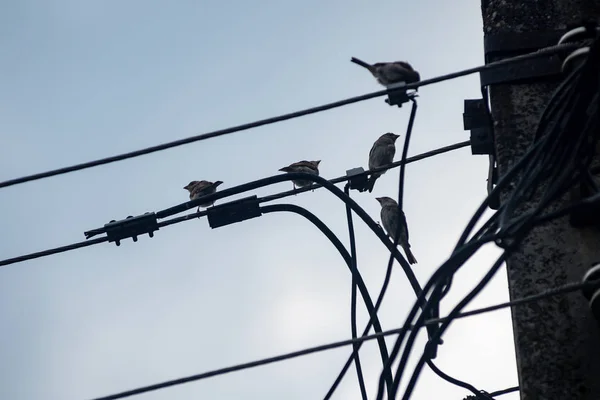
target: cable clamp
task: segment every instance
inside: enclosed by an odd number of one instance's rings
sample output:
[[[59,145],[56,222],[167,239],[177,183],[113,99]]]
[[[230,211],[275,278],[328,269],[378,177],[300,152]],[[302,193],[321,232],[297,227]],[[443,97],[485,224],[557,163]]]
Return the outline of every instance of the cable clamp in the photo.
[[[212,229],[258,217],[262,215],[257,195],[252,196],[211,207],[207,209],[207,215],[209,224]]]
[[[391,106],[397,105],[400,109],[404,103],[408,102],[415,97],[419,97],[416,91],[407,92],[405,88],[407,82],[400,82],[387,86],[388,92],[388,98],[384,101]]]
[[[498,178],[497,166],[495,156],[494,133],[491,118],[486,107],[487,98],[480,99],[464,99],[463,124],[464,130],[469,130],[471,134],[470,136],[471,150],[473,155],[488,155],[489,159],[488,169],[487,188],[488,197],[490,195]],[[494,195],[489,198],[489,207],[494,210],[498,210],[500,201],[498,196]],[[487,90],[482,91],[487,97]]]
[[[600,323],[600,262],[591,267],[588,271],[587,271],[582,279],[583,283],[589,283],[596,282],[599,284],[594,287],[590,288],[583,288],[582,292],[585,298],[588,300],[589,306],[595,319]]]
[[[366,190],[368,182],[368,176],[365,171],[362,167],[356,167],[346,171],[346,177],[349,177],[348,182],[350,189],[354,189],[360,192],[364,192]]]
[[[596,38],[600,30],[600,28],[595,24],[587,24],[586,26],[582,26],[572,29],[566,33],[559,39],[558,44],[562,44],[577,41]],[[584,46],[573,51],[566,57],[562,63],[561,68],[562,73],[573,69],[577,66],[580,65],[585,61],[587,57],[582,57],[588,55],[590,51],[590,46]]]
[[[103,230],[106,234],[109,242],[115,242],[116,246],[120,246],[120,240],[132,237],[134,242],[137,242],[139,235],[148,234],[151,239],[154,235],[154,231],[159,230],[156,214],[153,212],[147,212],[145,214],[133,217],[134,216],[129,216],[122,220],[111,220],[109,223],[105,224]],[[88,231],[85,236],[90,236]]]

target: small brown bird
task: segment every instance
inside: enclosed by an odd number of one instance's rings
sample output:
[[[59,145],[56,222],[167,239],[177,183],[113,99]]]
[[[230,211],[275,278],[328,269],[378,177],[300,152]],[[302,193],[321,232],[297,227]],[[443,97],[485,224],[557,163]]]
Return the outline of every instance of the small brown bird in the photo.
[[[223,183],[222,181],[211,182],[209,181],[204,180],[200,181],[192,181],[183,188],[188,191],[190,200],[194,200],[198,198],[206,195],[211,194],[216,192],[217,187]],[[214,204],[214,201],[213,201],[199,205],[198,210],[202,207],[206,208]]]
[[[409,63],[403,61],[375,63],[371,65],[359,59],[352,57],[351,61],[369,70],[380,84],[387,87],[395,83],[404,82],[408,84],[420,81],[420,74],[416,71],[413,68]]]
[[[292,173],[296,172],[313,174],[319,176],[319,171],[318,167],[321,161],[322,160],[310,161],[303,160],[289,165],[278,170],[287,173]],[[295,191],[296,187],[303,187],[311,185],[313,182],[309,180],[293,180],[293,186]]]
[[[393,199],[389,197],[379,197],[375,199],[381,204],[381,211],[380,215],[382,224],[388,236],[393,240],[395,240],[395,234],[398,227],[398,223],[400,223],[400,235],[398,243],[403,249],[406,255],[409,264],[416,264],[417,261],[410,249],[408,228],[405,216],[402,210],[399,210],[397,202]]]
[[[375,142],[370,150],[368,163],[369,169],[372,169],[382,167],[392,163],[395,155],[395,141],[401,136],[388,132],[379,137]],[[386,172],[384,169],[384,171],[372,173],[367,185],[367,189],[372,192],[375,182],[380,176]]]

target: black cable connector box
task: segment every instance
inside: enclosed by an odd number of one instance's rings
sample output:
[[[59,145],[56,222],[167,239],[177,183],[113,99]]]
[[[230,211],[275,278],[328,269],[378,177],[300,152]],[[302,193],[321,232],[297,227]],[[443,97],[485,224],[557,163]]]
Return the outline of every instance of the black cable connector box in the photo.
[[[154,236],[153,232],[159,230],[156,214],[153,212],[148,212],[146,213],[135,217],[129,216],[122,220],[117,221],[113,220],[103,226],[104,228],[109,242],[115,242],[116,246],[120,246],[120,241],[130,237],[137,243],[137,236],[147,234],[152,238]]]
[[[254,195],[249,197],[222,204],[217,206],[211,207],[207,209],[207,215],[209,224],[212,229],[258,217],[262,215],[257,196]]]

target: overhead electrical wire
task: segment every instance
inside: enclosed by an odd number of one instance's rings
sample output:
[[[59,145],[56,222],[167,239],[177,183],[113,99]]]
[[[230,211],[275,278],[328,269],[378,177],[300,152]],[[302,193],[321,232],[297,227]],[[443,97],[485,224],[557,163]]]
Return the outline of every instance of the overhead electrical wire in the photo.
[[[355,339],[350,339],[329,343],[275,356],[210,371],[137,388],[106,396],[90,399],[93,400],[116,400],[145,393],[226,374],[290,359],[343,347],[374,340],[381,337],[396,335],[406,330],[405,326],[395,329],[383,331],[382,333],[373,334]],[[547,290],[541,293],[498,305],[459,313],[451,318],[447,317],[438,318],[424,322],[424,326],[440,324],[450,319],[454,320],[486,313],[497,310],[538,301],[554,296],[582,290],[600,288],[600,280],[591,282],[578,282]],[[408,330],[418,328],[409,325]]]
[[[352,281],[351,282],[351,329],[352,339],[356,339],[358,337],[357,326],[357,300],[357,284],[355,276],[359,274],[358,267],[356,244],[355,235],[352,217],[352,210],[347,203],[346,206],[346,213],[349,236],[349,240],[351,257]],[[360,346],[356,342],[353,346],[353,356],[355,363],[356,371],[362,398],[364,400],[368,400],[366,388],[359,355]],[[348,196],[350,196],[350,185],[348,182],[344,188],[344,193]],[[375,307],[374,311],[374,315],[377,315],[377,310]]]
[[[393,93],[417,88],[476,73],[497,68],[550,54],[554,54],[578,48],[577,44],[568,43],[546,48],[530,53],[451,73],[409,84],[399,88],[382,90],[290,113],[253,122],[189,137],[117,155],[86,162],[4,181],[0,183],[0,188],[6,187],[86,169],[98,166],[133,158],[208,139],[263,126],[312,114],[383,96]]]
[[[23,255],[16,257],[0,260],[0,266],[4,266],[50,255],[90,246],[101,243],[109,242],[107,237],[84,241],[33,253]],[[443,147],[414,156],[407,159],[406,163],[414,162],[451,151],[464,148],[470,145],[470,141],[466,141]],[[259,203],[263,203],[281,199],[297,194],[320,188],[320,185],[312,185],[312,186],[265,196],[259,199]],[[159,222],[159,228],[198,218],[206,215],[208,211],[203,211],[196,213],[166,221]],[[346,182],[351,178],[346,176],[341,177],[330,180],[332,184]],[[401,162],[397,162],[389,166],[372,170],[377,171],[391,169],[400,166]]]
[[[92,246],[98,244],[108,242],[109,238],[105,237],[74,243],[67,245],[23,255],[7,259],[0,261],[0,266],[3,266],[26,261],[29,260],[47,256],[57,254],[74,250],[81,248]]]
[[[375,339],[381,336],[386,336],[404,333],[408,330],[415,329],[415,327],[409,325],[408,328],[402,327],[402,328],[386,331],[381,334],[374,334],[355,339],[346,340],[326,345],[318,346],[283,355],[265,359],[232,367],[225,368],[205,373],[140,388],[106,397],[98,398],[94,400],[114,400],[189,382],[257,366],[327,350]],[[545,298],[581,290],[596,288],[600,287],[600,282],[588,282],[582,283],[579,282],[566,285],[556,288],[547,290],[541,293],[528,297],[491,306],[456,314],[452,319],[459,319],[502,309],[541,300]],[[433,326],[448,320],[448,316],[425,321],[420,327],[425,326]],[[389,282],[388,275],[386,275],[386,281],[383,288]],[[377,302],[379,306],[382,295]],[[349,361],[351,362],[353,358],[351,357]],[[374,307],[377,311],[378,306]]]
[[[357,287],[360,292],[370,317],[369,321],[373,324],[374,330],[378,333],[382,333],[382,328],[367,288],[360,274],[356,268],[353,259],[337,236],[318,218],[311,212],[297,205],[285,204],[275,204],[261,207],[261,211],[266,214],[276,212],[290,212],[295,213],[304,217],[315,225],[331,242],[336,248],[344,259],[352,275],[352,279],[353,289]],[[382,337],[377,340],[383,364],[387,363],[388,355],[385,339]],[[360,383],[361,389],[364,388],[364,379],[362,375],[362,370],[358,357],[352,357],[356,360],[357,374]],[[392,382],[391,371],[386,378],[390,387]],[[355,313],[356,303],[356,296],[352,299]],[[353,335],[355,332],[355,321],[353,321]],[[363,394],[366,396],[366,388]]]
[[[450,376],[437,367],[434,362],[430,358],[426,362],[427,364],[433,372],[444,380],[456,386],[461,387],[470,391],[475,395],[480,395],[481,391],[477,389],[472,385]]]
[[[519,218],[509,218],[515,207],[517,197],[512,197],[512,203],[504,204],[474,237],[467,242],[468,235],[487,206],[485,201],[467,227],[450,259],[437,270],[428,282],[425,288],[421,289],[409,265],[396,248],[399,238],[398,231],[393,244],[383,239],[374,222],[350,197],[333,185],[355,177],[341,177],[330,181],[314,176],[315,185],[299,190],[289,191],[261,198],[258,202],[266,202],[322,187],[326,188],[346,203],[352,255],[340,244],[345,252],[340,251],[352,273],[352,305],[351,309],[352,339],[344,345],[353,344],[353,352],[349,361],[355,361],[362,397],[367,398],[358,353],[359,346],[366,340],[377,339],[382,355],[383,369],[380,380],[378,400],[385,381],[389,398],[395,398],[406,363],[418,331],[423,327],[434,328],[430,333],[430,340],[407,386],[403,399],[409,398],[423,365],[429,361],[434,371],[448,381],[475,389],[470,385],[448,376],[430,362],[428,355],[452,320],[462,317],[461,310],[487,283],[500,267],[513,243],[498,242],[509,237],[521,237],[536,223],[546,222],[560,214],[561,210],[539,215],[574,179],[566,173],[577,165],[556,141],[544,156],[538,150],[548,147],[549,140],[542,140],[534,145],[521,165],[548,162],[548,154],[556,154],[560,167],[547,172],[537,167],[527,171],[536,182],[549,175],[556,179],[537,209]],[[190,137],[122,154],[0,182],[0,188],[51,177],[128,159],[207,139],[308,115],[378,97],[412,89],[546,55],[576,49],[581,45],[567,43],[473,68],[402,86],[375,92],[283,115]],[[376,305],[372,303],[356,266],[356,252],[350,210],[354,211],[380,238],[391,252],[385,281]],[[451,277],[470,256],[484,244],[493,240],[506,248],[505,252],[471,293],[444,318],[429,318],[449,288]],[[383,332],[377,318],[377,311],[387,287],[394,257],[400,263],[417,296],[417,300],[403,327],[394,333],[399,335],[389,358],[383,336],[393,333]],[[468,141],[410,158],[406,157],[417,105],[413,97],[413,105],[401,160],[389,166],[371,171],[365,171],[364,175],[400,166],[398,206],[402,209],[405,166],[411,162],[444,152],[468,146]],[[215,200],[271,184],[293,179],[295,175],[304,178],[306,174],[290,174],[286,176],[271,177],[230,188],[205,197]],[[108,236],[0,261],[1,266],[110,241]],[[102,400],[112,400],[241,369],[240,366],[180,379],[102,398]],[[327,232],[335,235],[311,213],[300,207],[285,204],[260,207],[264,213],[283,211],[295,212],[306,217],[336,244]],[[356,283],[370,314],[369,323],[362,337],[357,338],[356,319]],[[191,201],[156,213],[157,218],[166,218],[196,205]],[[209,210],[160,222],[158,226],[163,227],[206,215]],[[405,337],[410,332],[395,377],[391,373],[391,366],[398,354]],[[589,132],[593,124],[576,121],[571,123],[571,130],[583,129]],[[584,141],[581,137],[577,143],[565,142],[568,150],[576,151],[583,148]],[[247,364],[244,368],[282,360],[278,357]],[[579,102],[592,89],[579,87],[580,91],[574,98]],[[347,363],[328,394],[329,397],[349,367]],[[320,350],[295,352],[296,356],[333,348],[320,346]],[[91,236],[107,232],[101,228],[88,232]],[[374,325],[377,334],[368,336],[369,324]],[[419,309],[423,309],[417,320],[413,321]],[[589,150],[584,156],[591,158]]]
[[[477,286],[454,308],[448,316],[446,321],[442,323],[435,334],[434,338],[440,337],[445,331],[453,320],[455,316],[459,314],[462,309],[482,290],[504,263],[507,253],[506,251],[499,258]],[[415,386],[421,370],[428,359],[426,352],[423,352],[411,377],[405,390],[402,400],[406,400],[409,399]],[[400,380],[399,378],[398,381],[394,380],[393,394],[397,392]],[[403,370],[406,364],[400,366],[399,371]],[[402,376],[400,374],[396,376]]]
[[[390,282],[393,269],[393,265],[390,265],[386,271],[383,284],[377,299],[375,306],[375,314],[377,314],[383,301],[385,295]],[[349,368],[353,360],[353,356],[351,355],[346,362],[344,366],[338,375],[328,392],[324,398],[324,400],[329,400],[333,394]],[[367,325],[363,331],[362,337],[367,337],[368,334],[372,326],[372,322],[369,318]],[[358,352],[359,348],[364,342],[358,340],[356,347]]]
[[[411,111],[407,128],[406,130],[403,153],[400,162],[400,178],[398,207],[400,213],[403,213],[402,208],[402,197],[404,176],[408,150],[408,147],[417,110],[417,103],[413,96],[409,97],[409,99],[412,103]],[[351,247],[354,247],[354,242],[353,231],[351,225],[351,213],[352,211],[347,203],[346,207],[349,224],[350,238]],[[399,223],[395,236],[393,247],[393,249],[396,249],[399,241],[402,224]],[[388,270],[392,267],[395,255],[393,250],[390,253],[389,261],[386,270]],[[384,368],[383,374],[385,374],[388,380],[391,381],[391,367],[386,372],[386,361],[383,362]],[[356,358],[358,353],[358,346],[354,346],[353,352]],[[349,197],[349,182],[345,187],[345,192]],[[388,397],[391,396],[389,382],[388,384]],[[329,397],[332,393],[331,391],[328,395]],[[358,369],[358,360],[357,362],[357,371]],[[416,292],[417,296],[420,293]],[[366,396],[365,392],[362,393]]]
[[[493,392],[490,393],[490,395],[495,397],[519,391],[519,386],[515,386],[515,387],[508,388],[506,389],[500,390]]]

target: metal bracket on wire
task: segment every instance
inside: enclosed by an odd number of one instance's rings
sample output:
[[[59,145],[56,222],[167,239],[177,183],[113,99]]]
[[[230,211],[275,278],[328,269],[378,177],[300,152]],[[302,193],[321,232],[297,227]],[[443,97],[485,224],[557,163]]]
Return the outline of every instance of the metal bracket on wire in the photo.
[[[87,239],[101,233],[106,233],[109,242],[114,242],[118,247],[122,239],[132,238],[135,243],[140,235],[147,234],[152,238],[154,234],[159,228],[156,213],[152,212],[148,212],[144,214],[135,217],[129,216],[122,220],[113,220],[106,224],[101,228],[88,231],[84,233]],[[253,218],[258,217],[262,215],[257,196],[254,195],[249,197],[236,200],[216,206],[211,207],[207,209],[207,216],[210,227],[214,229],[220,227]]]
[[[562,61],[559,55],[549,53],[536,58],[514,63],[501,67],[479,72],[481,87],[503,83],[529,83],[544,80],[551,80],[561,78]],[[505,33],[484,35],[484,47],[485,63],[487,64],[504,59],[533,52],[556,44],[565,31],[537,31],[539,32]]]
[[[537,58],[510,64],[494,69],[484,70],[479,73],[482,99],[464,99],[464,105],[463,120],[464,130],[470,130],[471,151],[473,155],[488,155],[489,161],[487,183],[486,189],[489,197],[498,179],[493,123],[488,104],[487,89],[488,85],[503,84],[529,83],[542,80],[546,81],[560,78],[562,73],[562,62],[558,54],[548,54]],[[543,32],[505,33],[486,35],[484,39],[484,51],[486,64],[512,57],[533,52],[556,44],[563,32],[559,31]],[[489,207],[495,211],[499,208],[499,196],[491,196],[489,200]]]
[[[470,134],[471,150],[473,155],[489,155],[489,160],[487,186],[488,197],[491,193],[498,178],[495,155],[494,136],[493,127],[491,121],[491,117],[488,113],[485,103],[488,99],[465,99],[464,103],[463,122],[464,130],[470,130]],[[489,199],[489,207],[494,210],[499,209],[499,196],[494,196]]]
[[[252,196],[211,207],[207,209],[207,216],[209,224],[212,229],[262,216],[262,212],[260,206],[257,195]]]
[[[487,185],[487,193],[490,195],[498,178],[496,163],[496,153],[494,147],[494,137],[493,124],[487,103],[488,102],[487,87],[491,85],[504,84],[525,84],[543,81],[556,81],[562,78],[564,67],[568,60],[563,61],[557,53],[547,53],[536,58],[509,64],[494,69],[484,70],[479,73],[483,99],[465,100],[463,119],[464,129],[471,131],[471,142],[472,154],[487,154],[489,158],[489,163]],[[555,45],[582,33],[580,29],[570,30],[566,35],[564,30],[493,34],[484,36],[484,52],[486,64],[521,55],[534,52]],[[499,206],[499,196],[494,196],[489,199],[489,208],[496,210]],[[571,58],[582,55],[583,51],[573,52]]]
[[[154,232],[159,230],[156,214],[153,212],[147,212],[145,214],[133,217],[134,216],[129,216],[121,220],[112,220],[102,228],[89,231],[84,233],[87,239],[100,233],[100,231],[105,232],[109,242],[115,242],[116,246],[120,246],[120,241],[127,238],[132,238],[134,242],[137,242],[139,236],[147,233],[151,239],[154,235]]]
[[[414,91],[408,92],[403,88],[407,85],[406,82],[399,82],[394,84],[387,86],[388,92],[388,98],[384,101],[391,106],[397,105],[400,109],[403,104],[407,103],[413,98],[419,95]]]
[[[367,174],[365,174],[365,170],[361,167],[356,167],[346,171],[346,176],[349,178],[348,183],[350,189],[354,189],[360,192],[364,192],[367,186],[369,178]]]
[[[597,288],[581,289],[584,296],[588,301],[589,306],[597,322],[600,324],[600,288],[596,287]],[[587,271],[582,279],[583,283],[591,283],[596,281],[600,281],[600,264],[596,264]]]

